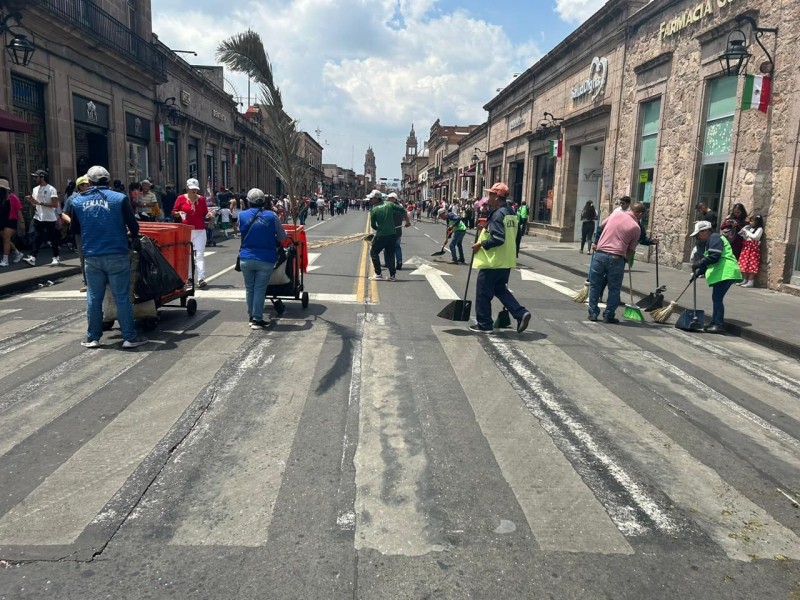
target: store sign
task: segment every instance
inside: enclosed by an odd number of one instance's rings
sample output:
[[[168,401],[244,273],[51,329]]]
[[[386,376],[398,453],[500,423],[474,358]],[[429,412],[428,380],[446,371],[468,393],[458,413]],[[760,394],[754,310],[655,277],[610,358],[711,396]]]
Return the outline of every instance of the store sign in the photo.
[[[78,95],[73,95],[73,112],[75,121],[92,125],[105,129],[109,129],[109,106]]]
[[[737,0],[704,0],[694,6],[689,8],[679,15],[660,24],[659,33],[659,37],[660,41],[677,33],[689,26],[705,19],[709,16],[713,16],[713,7],[722,8],[733,3]]]
[[[604,94],[608,72],[608,59],[605,57],[594,57],[590,66],[588,79],[580,84],[572,88],[571,96],[573,100],[577,100],[591,93],[591,101]]]
[[[189,106],[191,102],[191,97],[190,93],[184,90],[180,90],[180,100],[181,104],[185,106]]]
[[[222,112],[218,110],[214,109],[212,109],[212,116],[217,119],[223,122],[224,122],[228,121],[226,115]]]

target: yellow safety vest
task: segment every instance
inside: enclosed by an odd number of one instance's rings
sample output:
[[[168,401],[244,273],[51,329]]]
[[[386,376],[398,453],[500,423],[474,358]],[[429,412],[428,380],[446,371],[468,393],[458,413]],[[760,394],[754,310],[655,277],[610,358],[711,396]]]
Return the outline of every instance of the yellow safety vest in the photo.
[[[502,245],[491,248],[487,250],[482,248],[478,249],[475,253],[472,266],[477,269],[508,269],[516,267],[516,235],[518,227],[518,220],[516,214],[508,214],[503,217],[503,222],[505,229],[505,240]],[[491,238],[487,222],[487,226],[482,230],[478,238],[479,243]]]

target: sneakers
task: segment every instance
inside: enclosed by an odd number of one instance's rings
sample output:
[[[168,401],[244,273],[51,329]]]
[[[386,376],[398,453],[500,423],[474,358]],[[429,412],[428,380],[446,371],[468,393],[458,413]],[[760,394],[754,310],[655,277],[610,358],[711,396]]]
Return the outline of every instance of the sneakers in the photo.
[[[609,324],[619,324],[620,320],[614,317],[605,317],[603,320],[604,323]]]
[[[753,280],[749,280],[746,282],[741,283],[741,287],[744,288],[752,288],[754,287],[754,283]]]
[[[591,313],[588,317],[588,320],[593,322],[597,322],[598,320],[598,315],[591,315]]]
[[[23,257],[22,260],[31,266],[36,266],[36,259],[34,256],[30,255],[29,256]]]
[[[15,264],[15,263],[19,263],[22,259],[23,258],[23,254],[22,253],[18,251],[14,251],[14,252],[11,257],[11,262]]]
[[[521,318],[517,323],[517,332],[520,333],[524,332],[527,328],[531,319],[532,314],[528,311],[526,311]]]
[[[490,333],[494,330],[492,329],[485,329],[480,326],[481,325],[476,324],[469,326],[469,330],[476,333]]]
[[[86,339],[85,340],[81,342],[81,345],[86,348],[97,348],[101,346],[100,340]]]
[[[53,258],[49,266],[53,267],[54,266],[62,266],[62,262],[61,262],[59,257],[53,257]]]
[[[369,280],[382,281],[384,280],[384,277],[380,274],[369,277],[371,278]]]
[[[402,270],[403,266],[403,264],[401,263],[397,263],[396,268],[396,270]]]
[[[86,293],[87,291],[87,285],[84,283],[81,287],[79,291],[82,293]]]
[[[132,340],[125,340],[122,345],[123,348],[127,349],[131,349],[146,344],[149,340],[145,337],[140,335],[136,335],[138,336]]]
[[[389,282],[396,282],[397,280],[395,276],[390,276],[388,279]]]
[[[4,256],[0,261],[0,267],[7,267],[9,266],[9,262],[7,257]]]
[[[201,279],[198,283],[198,287],[199,289],[203,289],[207,287],[207,282],[203,279]]]
[[[715,334],[722,334],[726,333],[726,329],[725,329],[724,325],[715,324],[711,324],[710,326],[704,328],[704,332]]]
[[[271,323],[262,319],[257,320],[255,319],[251,319],[249,324],[251,330],[265,329],[269,327]]]

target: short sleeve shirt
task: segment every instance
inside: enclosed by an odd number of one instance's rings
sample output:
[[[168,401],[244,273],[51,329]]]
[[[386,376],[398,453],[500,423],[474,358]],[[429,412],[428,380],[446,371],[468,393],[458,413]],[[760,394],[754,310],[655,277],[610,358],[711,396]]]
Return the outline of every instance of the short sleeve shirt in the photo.
[[[58,198],[57,190],[49,184],[45,184],[40,186],[36,186],[32,192],[33,197],[36,199],[37,203],[35,207],[36,211],[34,218],[41,222],[55,222],[57,219],[55,208],[42,206],[41,203],[50,203],[53,198]]]

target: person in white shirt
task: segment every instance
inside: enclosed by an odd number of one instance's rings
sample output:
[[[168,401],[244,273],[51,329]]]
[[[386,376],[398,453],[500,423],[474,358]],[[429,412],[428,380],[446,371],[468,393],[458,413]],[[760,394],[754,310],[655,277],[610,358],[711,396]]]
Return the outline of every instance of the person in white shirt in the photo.
[[[38,170],[31,175],[36,179],[37,184],[33,189],[31,195],[26,196],[26,200],[35,206],[35,213],[33,222],[35,231],[35,239],[32,252],[22,259],[31,266],[35,266],[39,250],[45,240],[51,245],[53,256],[50,266],[57,266],[61,265],[59,249],[60,237],[56,226],[57,212],[60,203],[57,190],[50,184],[47,172],[43,170]]]
[[[319,196],[316,201],[317,209],[317,220],[324,220],[326,205],[325,199],[321,196]]]
[[[229,231],[231,228],[231,210],[226,206],[217,210],[217,214],[220,221],[220,228],[223,232],[227,240],[229,237]]]

